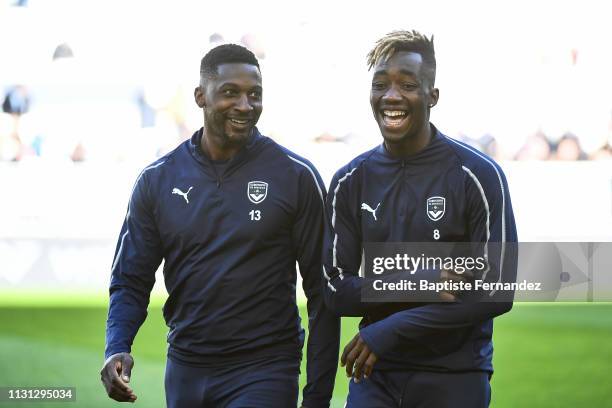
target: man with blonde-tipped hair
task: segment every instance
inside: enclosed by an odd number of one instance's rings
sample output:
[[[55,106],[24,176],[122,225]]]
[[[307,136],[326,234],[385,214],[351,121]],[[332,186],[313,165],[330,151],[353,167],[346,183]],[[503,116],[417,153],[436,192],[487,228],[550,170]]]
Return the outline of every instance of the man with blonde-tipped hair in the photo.
[[[323,274],[327,280],[325,299],[329,308],[343,316],[362,316],[360,330],[344,349],[341,360],[350,378],[347,407],[488,407],[491,394],[489,382],[492,372],[492,340],[493,318],[510,310],[512,306],[512,294],[490,298],[481,290],[455,292],[443,304],[434,300],[418,303],[369,303],[362,300],[362,291],[371,281],[359,275],[363,249],[368,242],[453,243],[469,243],[476,255],[484,255],[486,268],[484,273],[470,278],[490,282],[511,279],[516,275],[517,247],[505,248],[505,243],[518,241],[506,179],[501,169],[492,159],[472,148],[444,135],[429,121],[431,109],[438,103],[439,91],[435,86],[436,64],[433,40],[415,31],[395,31],[381,38],[368,55],[367,62],[373,73],[370,98],[371,107],[383,139],[382,144],[358,156],[338,171],[331,182],[326,206],[328,219],[325,237]],[[459,272],[442,269],[428,270],[416,270],[415,276],[437,275],[443,281],[445,275]],[[376,208],[375,216],[369,209]]]

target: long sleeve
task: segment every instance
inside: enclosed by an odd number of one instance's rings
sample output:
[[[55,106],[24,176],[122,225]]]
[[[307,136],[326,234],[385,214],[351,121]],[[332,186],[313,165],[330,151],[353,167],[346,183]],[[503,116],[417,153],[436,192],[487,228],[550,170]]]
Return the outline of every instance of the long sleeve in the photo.
[[[364,296],[371,299],[381,295],[374,293],[373,288],[373,278],[359,276],[359,270],[362,259],[362,235],[360,229],[360,218],[355,206],[350,203],[359,203],[359,197],[350,188],[350,179],[357,169],[345,172],[341,171],[336,174],[332,181],[326,203],[326,224],[324,242],[324,258],[323,273],[327,281],[325,289],[327,306],[340,316],[353,316],[362,317],[367,315],[388,314],[392,310],[402,310],[417,306],[419,301],[431,301],[431,293],[420,292],[418,285],[411,293],[411,303],[386,303],[382,301],[378,302],[366,302],[362,300]],[[440,270],[419,270],[412,273],[406,272],[382,275],[376,278],[389,283],[404,281],[418,283],[419,279],[437,283],[440,277]]]
[[[155,273],[162,260],[162,253],[159,235],[156,229],[150,206],[145,169],[138,178],[134,186],[129,202],[127,214],[121,230],[113,262],[109,293],[110,301],[106,332],[106,342],[105,357],[120,352],[130,352],[132,344],[138,330],[146,318],[150,293],[155,281]]]
[[[307,383],[303,392],[303,405],[308,408],[319,407],[328,407],[332,396],[338,360],[340,329],[340,319],[325,307],[323,296],[323,278],[321,274],[321,251],[324,215],[324,202],[325,190],[319,175],[313,169],[309,167],[310,172],[301,174],[300,185],[299,212],[292,233],[298,263],[303,282],[303,288],[307,298],[307,306],[309,321],[309,331],[307,349]]]
[[[465,177],[467,224],[470,229],[470,238],[478,255],[485,255],[488,260],[488,267],[479,278],[486,282],[514,282],[516,277],[517,259],[517,233],[506,179],[501,169],[491,163],[491,166],[477,171],[464,166]],[[401,348],[402,344],[418,341],[424,341],[438,330],[464,328],[491,319],[510,310],[512,306],[512,294],[481,290],[468,292],[465,298],[457,302],[432,304],[396,313],[382,320],[361,329],[360,334],[369,347],[379,356],[384,356],[387,352]]]

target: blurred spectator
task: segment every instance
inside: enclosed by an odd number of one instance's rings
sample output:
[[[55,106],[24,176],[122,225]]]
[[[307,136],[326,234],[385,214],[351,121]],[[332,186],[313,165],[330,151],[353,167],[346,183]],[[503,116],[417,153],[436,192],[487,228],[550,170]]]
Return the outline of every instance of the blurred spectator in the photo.
[[[586,160],[588,155],[582,150],[579,140],[574,134],[568,132],[563,135],[557,144],[555,151],[555,159],[562,161],[567,161]]]
[[[137,90],[136,102],[139,109],[141,120],[141,127],[143,128],[154,127],[156,123],[156,108],[152,106],[152,105],[147,97],[147,91],[144,86]]]
[[[30,104],[30,96],[28,91],[26,87],[22,85],[16,85],[7,90],[2,104],[2,108],[3,112],[19,116],[28,112]]]
[[[15,130],[15,116],[5,113],[0,113],[0,161],[17,161],[21,158],[22,152],[22,143]]]
[[[242,45],[252,51],[259,60],[264,59],[266,55],[265,48],[264,44],[260,37],[256,35],[251,33],[247,33],[242,36],[240,42]]]
[[[52,58],[52,60],[55,60],[63,58],[73,58],[74,56],[72,49],[67,43],[62,43],[57,46],[54,51]]]
[[[487,133],[479,138],[475,139],[463,134],[459,136],[459,139],[465,143],[475,148],[496,160],[501,160],[498,144],[494,136]]]
[[[82,142],[77,142],[77,144],[72,152],[70,156],[70,159],[74,162],[81,162],[85,161],[86,156],[86,152],[85,147],[84,147]]]
[[[215,47],[224,43],[225,41],[224,37],[222,34],[215,32],[209,36],[209,46],[211,49]]]
[[[498,143],[494,136],[486,134],[479,138],[478,141],[481,147],[481,151],[488,155],[496,160],[500,160],[499,148]]]
[[[597,150],[591,154],[589,158],[592,160],[601,160],[612,159],[612,146],[608,143],[607,143],[601,147]]]
[[[549,160],[551,156],[551,145],[548,139],[544,133],[540,131],[538,131],[527,139],[524,145],[519,150],[515,156],[515,160],[527,161],[536,160]]]
[[[26,87],[22,85],[15,85],[6,91],[2,104],[2,109],[3,113],[0,119],[0,160],[7,161],[19,161],[23,156],[26,150],[20,134],[20,118],[29,111],[30,105],[30,98],[29,93]]]
[[[44,159],[66,161],[64,160],[82,161],[86,156],[87,150],[83,140],[91,133],[82,131],[86,128],[83,112],[87,108],[83,102],[83,96],[89,91],[82,81],[83,75],[83,70],[70,45],[62,43],[53,48],[51,63],[42,70],[40,84],[35,88],[36,100],[32,108],[32,113],[40,130],[40,137],[37,141],[37,150],[40,157]]]

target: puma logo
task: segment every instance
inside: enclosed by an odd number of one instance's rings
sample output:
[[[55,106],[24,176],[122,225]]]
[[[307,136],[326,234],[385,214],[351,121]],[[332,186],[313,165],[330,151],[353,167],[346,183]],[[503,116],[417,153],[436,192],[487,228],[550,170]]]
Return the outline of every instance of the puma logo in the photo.
[[[172,194],[181,195],[185,200],[187,204],[189,204],[188,195],[191,190],[192,190],[193,186],[190,186],[187,192],[183,192],[179,189],[175,187],[172,191]]]
[[[375,221],[377,221],[376,211],[377,211],[381,203],[379,202],[375,209],[372,209],[368,204],[364,203],[362,203],[361,208],[363,210],[365,210],[372,213],[373,216]]]

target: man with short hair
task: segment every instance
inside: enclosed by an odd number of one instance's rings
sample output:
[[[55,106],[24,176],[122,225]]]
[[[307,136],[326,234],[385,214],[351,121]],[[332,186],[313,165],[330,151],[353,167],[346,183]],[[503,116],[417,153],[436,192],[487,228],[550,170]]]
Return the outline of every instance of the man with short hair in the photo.
[[[130,354],[133,340],[146,315],[155,272],[163,258],[165,283],[169,296],[164,306],[164,317],[170,329],[165,383],[167,407],[296,407],[298,395],[298,380],[304,331],[300,326],[295,289],[297,260],[308,302],[309,326],[307,364],[307,382],[303,394],[303,407],[328,407],[333,389],[338,354],[339,319],[326,310],[322,299],[321,252],[325,191],[318,173],[312,164],[260,134],[255,126],[262,111],[262,81],[257,58],[244,47],[227,43],[212,49],[201,61],[201,81],[194,93],[196,104],[203,109],[204,127],[176,149],[144,169],[134,186],[113,262],[106,339],[106,361],[101,373],[108,395],[118,401],[136,401],[136,396],[129,385],[133,360]]]
[[[370,103],[383,138],[381,145],[357,157],[338,171],[332,180],[327,201],[327,225],[324,256],[324,274],[327,280],[326,302],[337,314],[363,317],[358,335],[345,347],[341,361],[351,379],[347,407],[487,407],[490,401],[489,379],[492,374],[492,340],[493,318],[510,310],[512,303],[512,295],[481,301],[492,294],[479,290],[461,292],[453,302],[416,304],[387,304],[386,313],[381,313],[381,304],[362,302],[361,293],[369,281],[358,275],[364,245],[369,242],[466,243],[487,262],[484,274],[474,276],[487,282],[510,281],[516,276],[517,246],[505,246],[518,240],[507,184],[501,168],[490,158],[470,147],[445,136],[429,122],[430,109],[438,103],[439,91],[435,86],[436,62],[432,40],[415,31],[395,31],[380,39],[368,56],[368,66],[373,70]],[[437,270],[440,275],[450,271]]]

